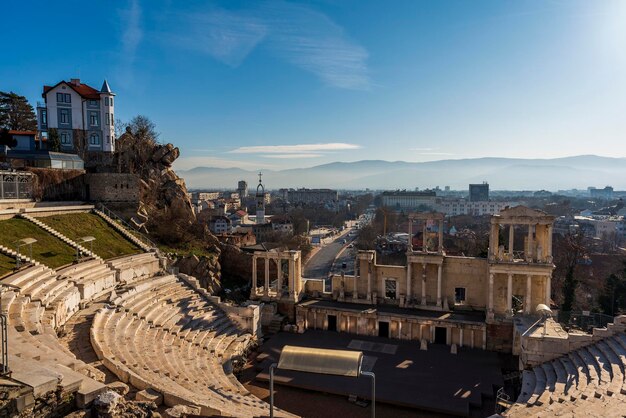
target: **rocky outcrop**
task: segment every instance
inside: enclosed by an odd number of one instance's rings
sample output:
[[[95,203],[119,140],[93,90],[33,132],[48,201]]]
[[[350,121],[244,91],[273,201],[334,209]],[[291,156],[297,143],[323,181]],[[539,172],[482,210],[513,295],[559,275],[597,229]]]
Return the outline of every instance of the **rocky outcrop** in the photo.
[[[229,277],[242,283],[250,281],[252,276],[252,258],[251,254],[244,252],[236,246],[229,244],[225,244],[221,243],[220,263],[223,270],[228,272]]]
[[[191,256],[180,257],[175,261],[174,266],[178,268],[180,272],[194,277],[198,279],[202,287],[208,290],[210,293],[215,294],[221,292],[221,267],[217,257],[213,257],[190,255]]]

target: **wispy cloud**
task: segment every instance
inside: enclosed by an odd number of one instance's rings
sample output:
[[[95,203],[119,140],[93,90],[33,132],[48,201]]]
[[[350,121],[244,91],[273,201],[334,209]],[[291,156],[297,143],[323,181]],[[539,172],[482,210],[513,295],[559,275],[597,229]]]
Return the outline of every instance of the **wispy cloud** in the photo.
[[[230,151],[228,153],[245,154],[306,154],[311,155],[310,152],[327,152],[359,149],[360,145],[345,143],[318,143],[316,144],[306,144],[284,145],[249,146],[240,147]]]
[[[180,48],[191,50],[206,54],[219,61],[234,67],[239,66],[245,59],[260,43],[265,42],[271,53],[300,68],[315,75],[331,86],[348,89],[367,89],[371,85],[367,64],[368,53],[366,49],[348,37],[343,28],[331,20],[325,15],[304,4],[294,4],[282,1],[272,1],[263,3],[253,9],[234,11],[215,9],[202,13],[174,15],[171,29],[165,31],[160,37],[164,42],[175,45]]]
[[[264,155],[265,158],[284,159],[297,159],[314,158],[318,158],[324,156],[323,154],[305,153],[301,153],[303,154],[272,154]]]
[[[137,51],[143,37],[143,31],[141,23],[142,11],[138,0],[131,0],[128,9],[119,10],[120,16],[120,21],[124,29],[121,34],[121,45],[120,64],[119,68],[120,74],[119,80],[122,84],[129,85],[133,83],[133,69],[136,58]]]
[[[224,10],[219,10],[204,14],[186,14],[179,16],[183,24],[165,40],[181,48],[193,50],[209,55],[221,62],[233,67],[237,67],[266,35],[267,29],[264,23],[255,17],[235,14]]]
[[[306,71],[313,73],[330,85],[341,88],[352,89],[367,89],[370,85],[367,64],[368,53],[366,49],[349,38],[341,26],[336,24],[325,15],[305,5],[282,2],[266,3],[262,9],[262,13],[272,29],[272,33],[268,40],[270,46],[276,54]]]

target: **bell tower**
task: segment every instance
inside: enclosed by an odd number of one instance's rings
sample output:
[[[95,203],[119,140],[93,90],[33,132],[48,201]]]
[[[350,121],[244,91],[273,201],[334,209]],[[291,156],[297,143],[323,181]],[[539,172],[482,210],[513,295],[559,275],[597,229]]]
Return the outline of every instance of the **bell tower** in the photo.
[[[264,187],[262,183],[262,174],[263,173],[259,172],[259,183],[257,187],[256,196],[256,224],[265,224],[265,192]]]

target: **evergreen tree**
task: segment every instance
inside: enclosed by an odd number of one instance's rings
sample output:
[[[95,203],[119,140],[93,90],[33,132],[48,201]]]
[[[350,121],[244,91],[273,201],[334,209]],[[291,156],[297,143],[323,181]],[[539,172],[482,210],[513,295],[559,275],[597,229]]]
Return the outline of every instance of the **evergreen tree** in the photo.
[[[33,131],[37,129],[37,121],[35,113],[32,106],[28,102],[26,98],[13,92],[0,92],[0,128],[5,128],[11,130]]]
[[[48,149],[51,151],[55,152],[59,152],[61,151],[61,147],[60,138],[57,129],[50,128],[48,134]]]

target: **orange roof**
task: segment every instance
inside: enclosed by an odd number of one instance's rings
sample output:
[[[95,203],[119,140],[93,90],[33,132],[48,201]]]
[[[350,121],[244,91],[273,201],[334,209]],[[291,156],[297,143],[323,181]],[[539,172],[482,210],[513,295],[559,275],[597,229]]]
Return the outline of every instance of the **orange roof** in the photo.
[[[64,83],[75,91],[82,97],[88,99],[100,99],[100,92],[96,89],[86,84],[82,83],[76,85],[70,82],[62,81],[53,86],[44,86],[43,95],[44,96],[51,90],[61,84]]]
[[[28,131],[14,130],[10,130],[7,132],[11,135],[36,135],[37,133],[37,131]]]

